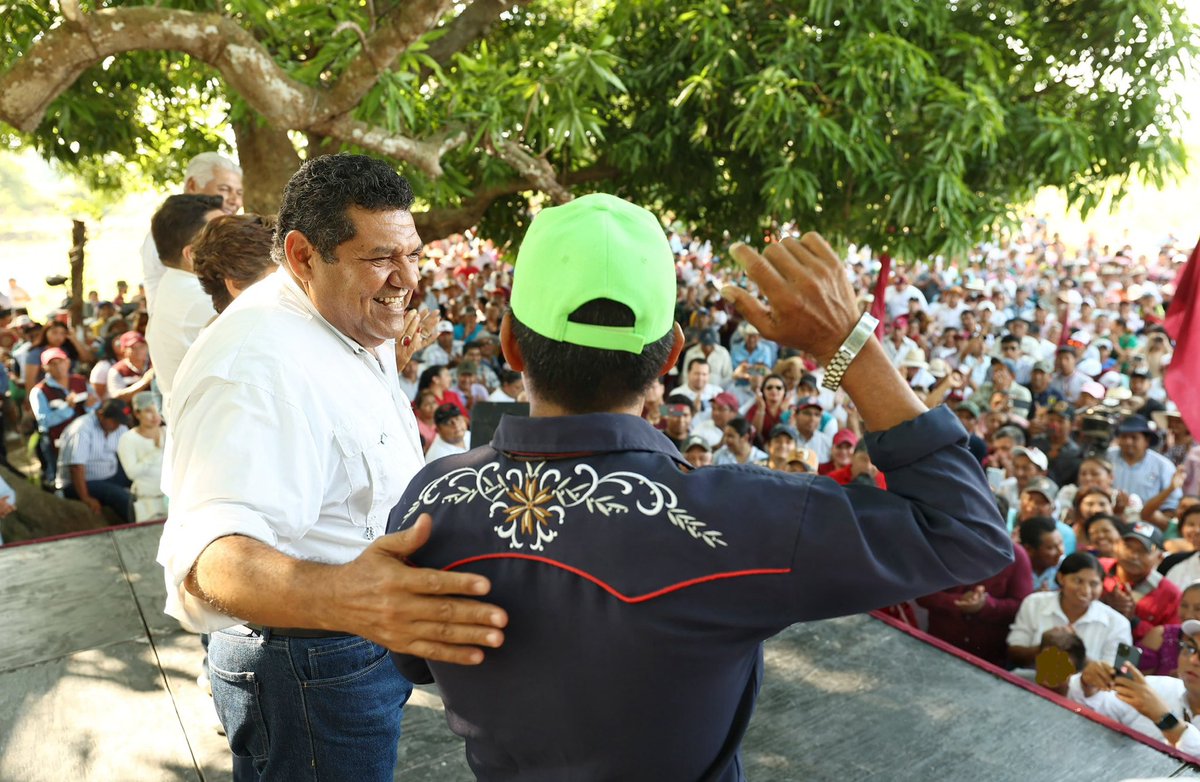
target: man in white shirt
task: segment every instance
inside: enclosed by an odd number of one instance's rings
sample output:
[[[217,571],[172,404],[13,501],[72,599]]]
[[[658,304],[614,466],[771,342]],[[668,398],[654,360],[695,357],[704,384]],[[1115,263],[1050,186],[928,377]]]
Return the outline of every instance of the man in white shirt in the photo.
[[[440,365],[449,367],[461,352],[455,344],[453,331],[455,326],[448,320],[440,320],[436,327],[436,338],[434,343],[426,347],[422,354],[422,363],[426,366]]]
[[[722,388],[710,382],[709,366],[705,358],[700,357],[691,359],[686,365],[686,383],[674,389],[672,393],[684,396],[694,403],[693,409],[699,412],[708,410],[712,399],[722,392]]]
[[[241,209],[243,202],[242,169],[231,161],[218,153],[209,152],[199,154],[190,160],[186,169],[183,193],[218,196],[223,200],[221,208],[225,214],[234,215]],[[147,311],[153,313],[159,283],[166,269],[162,262],[151,231],[144,240],[141,252]]]
[[[1091,661],[1082,673],[1070,677],[1068,697],[1111,719],[1154,739],[1158,739],[1192,756],[1200,756],[1200,621],[1188,620],[1182,623],[1176,676],[1143,676],[1135,665],[1125,664],[1123,673],[1115,670],[1108,660]]]
[[[196,339],[202,328],[216,316],[211,297],[205,292],[193,269],[191,245],[207,222],[223,214],[220,197],[203,195],[176,195],[168,197],[152,218],[152,230],[163,264],[168,267],[159,284],[159,307],[149,319],[146,336],[159,390],[162,395],[166,421],[171,422],[170,398],[175,375],[189,347]]]
[[[487,401],[513,403],[511,402],[526,401],[523,374],[507,369],[500,371],[499,380],[501,384],[488,396]]]
[[[819,464],[826,464],[832,461],[832,436],[820,430],[820,426],[823,410],[817,397],[810,396],[801,398],[796,402],[793,423],[799,435],[797,442],[797,447],[811,450],[815,452]]]
[[[438,407],[434,414],[434,422],[438,433],[424,456],[427,464],[448,455],[464,453],[470,449],[470,435],[466,419],[456,405],[448,403]]]
[[[927,299],[920,289],[910,284],[906,275],[902,272],[895,272],[894,285],[889,287],[885,293],[885,307],[890,321],[909,312],[909,299],[918,301],[922,310],[928,307]]]
[[[385,659],[389,649],[467,665],[483,662],[483,648],[500,646],[507,617],[500,608],[466,599],[488,593],[488,579],[465,573],[412,570],[403,560],[429,537],[429,517],[404,534],[384,535],[389,512],[424,462],[415,417],[397,382],[395,341],[415,352],[428,337],[407,307],[415,286],[422,243],[410,213],[413,191],[391,166],[364,156],[332,155],[310,159],[294,174],[283,195],[273,251],[283,268],[246,290],[198,339],[181,364],[173,394],[171,510],[157,556],[166,577],[167,611],[192,631],[210,632],[209,659],[214,702],[243,778],[302,779],[322,767],[322,777],[380,782],[394,778],[402,707],[412,688]]]
[[[961,315],[968,307],[963,301],[963,291],[958,285],[948,289],[942,294],[941,301],[931,307],[932,312],[941,331],[952,328],[957,330],[961,325]]]
[[[704,329],[699,336],[699,343],[686,351],[683,364],[686,368],[694,358],[702,358],[707,362],[709,369],[709,381],[715,385],[726,388],[733,378],[733,364],[730,352],[719,343],[717,329]]]

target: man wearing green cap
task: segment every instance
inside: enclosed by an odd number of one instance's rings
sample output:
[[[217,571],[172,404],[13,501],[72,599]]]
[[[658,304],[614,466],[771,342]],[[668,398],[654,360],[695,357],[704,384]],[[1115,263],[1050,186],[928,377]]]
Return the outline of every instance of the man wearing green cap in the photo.
[[[675,365],[685,340],[673,317],[676,273],[661,224],[650,212],[609,195],[595,194],[543,211],[533,220],[516,262],[511,311],[504,317],[500,342],[511,367],[524,373],[531,417],[502,419],[490,444],[437,462],[418,473],[390,517],[389,530],[405,529],[432,514],[432,538],[413,558],[422,566],[487,575],[493,586],[492,597],[510,616],[504,644],[472,668],[395,656],[406,676],[438,682],[451,728],[466,738],[468,759],[479,779],[740,780],[743,772],[738,753],[762,676],[761,642],[792,623],[858,612],[992,576],[1012,562],[1012,547],[959,421],[945,408],[928,412],[900,377],[860,314],[841,262],[816,233],[774,244],[762,255],[740,244],[731,251],[769,302],[732,287],[722,292],[766,338],[816,355],[826,366],[825,385],[844,385],[873,433],[867,437],[872,459],[888,476],[889,490],[740,465],[692,468],[666,438],[639,417],[652,381]]]

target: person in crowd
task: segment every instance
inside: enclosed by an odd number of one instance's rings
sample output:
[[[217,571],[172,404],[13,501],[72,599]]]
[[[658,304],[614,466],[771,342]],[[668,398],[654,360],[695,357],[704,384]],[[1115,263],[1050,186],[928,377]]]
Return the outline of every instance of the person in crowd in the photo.
[[[1169,623],[1176,617],[1180,600],[1180,588],[1155,570],[1163,559],[1163,537],[1161,531],[1147,522],[1137,521],[1123,529],[1116,559],[1100,559],[1105,572],[1103,601],[1131,621],[1134,639],[1140,640],[1155,627]]]
[[[151,226],[161,262],[166,268],[155,294],[155,314],[151,317],[145,334],[158,388],[162,396],[165,415],[169,421],[173,413],[170,400],[175,375],[188,349],[202,330],[216,314],[211,299],[204,291],[194,271],[192,244],[207,222],[223,214],[221,197],[204,195],[176,195],[169,197],[154,215]]]
[[[1177,662],[1178,676],[1145,676],[1134,666],[1126,664],[1122,672],[1114,671],[1109,657],[1092,660],[1081,674],[1071,677],[1069,697],[1103,715],[1192,756],[1200,755],[1200,621],[1193,619],[1182,623]]]
[[[1114,487],[1114,473],[1113,464],[1104,456],[1094,456],[1084,459],[1080,464],[1078,485],[1073,487],[1065,487],[1061,490],[1057,499],[1057,506],[1064,507],[1071,506],[1077,493],[1091,489],[1101,489],[1110,499],[1114,514],[1120,516],[1129,522],[1140,520],[1143,507],[1142,499],[1135,494],[1129,494]]]
[[[917,604],[928,611],[928,633],[995,665],[1007,665],[1009,630],[1023,601],[1033,591],[1032,568],[1029,557],[1022,546],[1016,546],[1014,562],[994,576],[980,583],[954,587],[916,599]]]
[[[1181,587],[1181,595],[1177,620],[1151,629],[1137,644],[1142,653],[1138,666],[1145,674],[1166,675],[1176,675],[1182,622],[1200,619],[1200,581],[1193,581]]]
[[[421,367],[418,361],[412,360],[403,362],[398,371],[398,383],[407,400],[414,400],[417,398]],[[405,351],[404,346],[399,346],[398,350]]]
[[[1075,552],[1077,545],[1077,537],[1074,528],[1055,517],[1054,498],[1058,489],[1047,477],[1033,479],[1020,495],[1016,518],[1017,525],[1031,518],[1040,517],[1052,517],[1055,521],[1056,528],[1063,541],[1065,553],[1069,554]]]
[[[994,431],[990,439],[989,452],[986,462],[986,466],[1002,469],[1011,477],[1012,471],[1012,453],[1015,448],[1025,446],[1026,440],[1024,433],[1021,429],[1015,426],[1002,426]]]
[[[1200,503],[1189,505],[1180,511],[1178,519],[1179,533],[1190,547],[1190,551],[1179,552],[1165,557],[1157,570],[1180,589],[1200,578],[1200,515]]]
[[[829,471],[826,475],[840,485],[844,486],[853,483],[859,483],[865,485],[873,485],[883,489],[887,488],[886,478],[881,470],[876,467],[872,461],[864,440],[858,440],[853,449],[848,464]],[[814,460],[817,455],[813,452]]]
[[[235,215],[241,209],[243,201],[242,169],[219,153],[207,152],[193,157],[186,166],[183,193],[209,196],[220,199],[219,208],[224,214]],[[141,254],[146,307],[148,312],[152,312],[156,304],[158,288],[166,269],[152,228],[143,243]]]
[[[1035,662],[1035,682],[1065,698],[1069,695],[1070,677],[1085,670],[1087,662],[1087,649],[1082,639],[1067,627],[1057,627],[1044,632]]]
[[[273,219],[255,214],[229,214],[213,219],[203,227],[191,248],[193,270],[203,290],[210,297],[214,311],[221,314],[242,292],[279,268],[271,254],[274,232]]]
[[[690,360],[686,366],[686,382],[675,389],[672,393],[686,397],[693,403],[693,408],[696,413],[709,412],[711,400],[724,390],[720,386],[710,381],[710,368],[705,358],[698,357]]]
[[[428,520],[404,535],[384,535],[387,514],[424,462],[415,421],[398,387],[394,341],[417,353],[431,337],[408,305],[415,289],[422,242],[410,212],[414,193],[390,165],[365,156],[342,154],[309,158],[292,177],[283,193],[272,250],[283,268],[247,290],[192,344],[175,380],[169,482],[170,512],[157,555],[166,579],[167,611],[190,630],[211,633],[208,650],[213,700],[235,757],[235,779],[296,779],[312,776],[314,768],[365,782],[391,780],[396,772],[401,715],[412,686],[383,660],[388,650],[416,652],[465,666],[482,662],[483,651],[503,644],[504,610],[476,600],[489,592],[488,580],[471,574],[415,570],[405,560],[430,533]],[[246,710],[244,682],[253,680],[259,706]],[[320,660],[321,671],[298,671],[295,659]],[[303,707],[292,699],[303,690]]]
[[[1146,419],[1133,414],[1122,421],[1116,431],[1117,447],[1110,449],[1107,455],[1113,467],[1113,486],[1118,490],[1131,495],[1136,494],[1144,500],[1146,506],[1154,505],[1155,511],[1149,514],[1144,507],[1142,517],[1162,530],[1166,530],[1170,518],[1165,514],[1176,509],[1181,492],[1173,484],[1176,468],[1168,459],[1152,449],[1159,442],[1159,434]]]
[[[797,447],[811,450],[815,453],[819,464],[826,464],[832,461],[832,436],[819,428],[824,412],[817,396],[803,396],[797,400],[791,420],[792,425],[798,436],[796,442]]]
[[[1081,526],[1082,539],[1086,541],[1088,552],[1099,558],[1116,558],[1118,546],[1126,526],[1122,520],[1115,516],[1104,512],[1098,512],[1087,517]]]
[[[739,416],[739,404],[736,396],[730,392],[725,391],[714,396],[710,402],[710,409],[697,415],[693,423],[692,434],[703,437],[712,449],[720,448],[725,438],[725,427],[730,421]]]
[[[858,435],[851,429],[841,429],[832,436],[831,459],[827,464],[821,466],[819,470],[820,474],[830,474],[837,470],[845,469],[850,467],[855,449],[859,441]]]
[[[480,375],[479,365],[474,361],[465,359],[458,364],[455,372],[456,392],[466,401],[467,411],[471,410],[477,402],[487,400],[489,393],[486,387],[477,381]]]
[[[421,440],[423,452],[427,453],[429,447],[437,436],[437,428],[434,417],[439,405],[437,395],[428,388],[417,393],[416,401],[412,404]]]
[[[982,384],[970,400],[981,406],[989,404],[994,393],[1003,393],[1017,417],[1021,420],[1027,421],[1031,416],[1032,398],[1028,389],[1015,383],[1016,364],[1013,360],[1006,358],[993,358],[991,365],[990,380]]]
[[[470,434],[467,421],[458,407],[452,404],[443,404],[436,408],[433,418],[437,433],[425,453],[425,461],[429,463],[448,455],[466,452],[470,447]]]
[[[708,382],[721,388],[725,387],[732,381],[734,366],[730,352],[720,344],[718,331],[713,327],[700,332],[697,345],[685,352],[682,364],[686,367],[690,367],[692,361],[698,358],[703,358],[707,364],[709,373]]]
[[[682,450],[685,460],[694,468],[710,466],[713,462],[713,455],[711,447],[703,437],[692,435],[686,442]]]
[[[735,367],[770,367],[776,362],[776,355],[754,326],[748,322],[743,322],[740,330],[743,338],[741,342],[736,344],[730,349],[731,361]]]
[[[1059,485],[1063,486],[1077,483],[1079,468],[1083,458],[1082,448],[1071,438],[1074,412],[1074,408],[1068,403],[1060,400],[1044,408],[1044,435],[1033,439],[1030,444],[1047,455],[1047,475]]]
[[[782,375],[774,373],[765,376],[753,404],[746,412],[746,418],[763,439],[760,444],[766,446],[765,438],[778,424],[788,422],[791,414],[787,406],[787,385]]]
[[[757,448],[753,442],[753,430],[746,418],[736,417],[727,422],[724,429],[723,445],[714,455],[712,463],[718,465],[741,464],[757,464],[767,460],[768,456],[765,452]]]
[[[418,394],[423,391],[428,390],[434,393],[439,406],[446,404],[454,404],[466,418],[470,419],[465,401],[459,393],[452,386],[452,376],[448,367],[440,364],[428,365],[422,372],[418,385]]]
[[[1049,388],[1050,395],[1073,404],[1077,403],[1082,393],[1085,384],[1089,383],[1092,379],[1077,368],[1078,354],[1078,348],[1070,344],[1064,344],[1058,347],[1055,356],[1055,373],[1050,377]]]
[[[121,357],[109,370],[106,386],[107,397],[128,403],[139,393],[148,389],[152,378],[148,348],[145,337],[137,331],[130,330],[121,335],[117,342],[118,350]]]
[[[681,452],[687,440],[691,435],[691,431],[694,414],[693,400],[681,394],[673,393],[667,397],[663,406],[663,414],[665,422],[664,432],[670,440]]]
[[[1077,539],[1086,538],[1084,530],[1087,521],[1097,514],[1108,515],[1115,513],[1109,493],[1099,488],[1091,488],[1076,493],[1066,520],[1075,532]]]
[[[118,455],[118,446],[121,438],[128,430],[129,421],[126,402],[110,399],[95,410],[79,417],[68,424],[62,435],[56,474],[56,487],[65,497],[82,501],[94,513],[101,515],[107,507],[124,523],[130,523],[134,520],[129,478],[122,471]]]
[[[90,348],[76,337],[66,323],[56,320],[47,322],[39,335],[32,340],[30,349],[24,354],[24,387],[31,390],[44,377],[46,365],[42,360],[42,353],[46,350],[55,348],[65,352],[73,372],[77,366],[91,362],[93,356]]]
[[[499,374],[499,386],[489,394],[486,401],[509,403],[526,401],[524,380],[520,373],[504,368]]]
[[[512,368],[525,372],[532,416],[503,418],[490,448],[433,463],[413,481],[389,526],[406,529],[426,512],[437,516],[429,546],[417,553],[421,565],[438,568],[470,560],[470,569],[489,573],[521,632],[478,672],[403,655],[397,662],[415,678],[436,678],[451,723],[466,734],[468,760],[483,779],[520,769],[523,776],[625,778],[650,775],[667,779],[729,778],[741,767],[738,752],[761,674],[761,640],[795,621],[892,603],[993,574],[1011,562],[1010,544],[956,420],[946,409],[927,411],[870,339],[843,376],[881,466],[896,474],[897,491],[861,491],[818,478],[730,466],[681,471],[681,455],[638,416],[649,380],[677,363],[685,340],[674,319],[677,281],[674,258],[657,216],[612,196],[594,193],[538,213],[520,246],[510,312],[502,325],[502,348]],[[827,362],[860,319],[853,289],[833,251],[815,234],[771,244],[764,257],[740,245],[732,251],[770,301],[770,311],[740,288],[720,292],[765,335]],[[543,469],[558,475],[638,476],[633,496],[619,495],[599,506],[600,492],[542,481]],[[491,495],[453,506],[440,501],[457,477],[494,471],[511,477]],[[535,672],[574,663],[573,648],[601,663],[580,669],[565,686],[540,690],[535,703],[522,695]],[[741,578],[707,579],[714,573],[768,564],[796,568],[770,584]],[[941,499],[953,496],[956,513],[937,522],[937,534],[925,534]],[[931,483],[916,515],[913,503],[925,469]],[[878,559],[904,551],[902,575]],[[679,665],[681,649],[704,649],[694,665]],[[953,575],[937,549],[956,550]],[[807,608],[809,585],[820,582],[821,597]],[[513,732],[536,717],[543,730]],[[622,677],[622,698],[613,698],[613,675]],[[668,496],[672,501],[648,505],[639,497]],[[887,508],[874,523],[864,523],[874,507]],[[490,506],[497,512],[490,524],[477,523]],[[670,586],[699,579],[700,587],[679,590]],[[612,503],[628,503],[629,513],[612,513]],[[775,530],[792,542],[779,551]],[[800,527],[806,530],[802,547],[793,546]],[[931,427],[924,434],[896,427]],[[698,606],[707,620],[692,621]]]
[[[1034,480],[1045,476],[1048,465],[1047,456],[1039,449],[1020,446],[1012,448],[1008,459],[1011,466],[1011,477],[1007,477],[999,486],[996,492],[1013,506],[1017,504],[1022,493]]]
[[[138,522],[167,518],[167,502],[161,489],[165,432],[154,394],[150,392],[142,392],[133,397],[132,403],[134,426],[120,436],[117,446],[117,454],[122,470],[132,485],[134,519]]]
[[[1052,591],[1058,588],[1057,574],[1059,565],[1064,556],[1064,542],[1053,518],[1042,516],[1028,519],[1022,522],[1017,529],[1019,542],[1030,558],[1033,581],[1033,590],[1038,591]]]
[[[456,363],[461,354],[460,343],[456,344],[454,334],[454,324],[448,320],[441,320],[436,327],[436,338],[435,343],[426,347],[422,354],[423,363],[428,367],[437,365],[449,367]]]
[[[4,546],[3,527],[3,520],[10,517],[16,511],[17,503],[16,493],[3,477],[0,477],[0,546]]]
[[[795,457],[800,449],[798,432],[792,427],[786,424],[777,424],[769,434],[767,440],[767,459],[758,464],[769,469],[783,471],[787,469],[787,463]]]
[[[61,438],[69,424],[101,406],[100,399],[84,376],[70,373],[71,359],[62,348],[51,347],[41,351],[40,358],[46,370],[46,377],[33,387],[29,397],[39,436],[37,450],[42,469],[42,487],[51,491],[57,488],[56,477]]]
[[[1055,577],[1058,587],[1056,591],[1033,591],[1023,600],[1007,637],[1009,659],[1015,666],[1028,668],[1034,664],[1044,632],[1057,627],[1070,627],[1083,640],[1089,660],[1113,660],[1119,643],[1133,644],[1129,620],[1100,600],[1104,575],[1101,565],[1093,556],[1084,552],[1076,552],[1063,559]]]

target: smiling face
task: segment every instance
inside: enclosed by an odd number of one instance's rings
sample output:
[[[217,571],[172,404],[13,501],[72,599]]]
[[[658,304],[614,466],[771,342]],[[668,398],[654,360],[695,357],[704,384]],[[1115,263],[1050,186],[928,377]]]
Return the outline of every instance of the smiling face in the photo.
[[[303,236],[294,231],[287,237],[286,247],[289,259],[314,305],[326,320],[349,338],[368,348],[375,347],[394,337],[402,330],[405,311],[418,281],[418,260],[423,246],[410,212],[398,210],[373,212],[351,206],[346,212],[356,230],[355,236],[337,246],[332,259],[322,259]],[[293,260],[294,255],[302,262],[298,266]]]
[[[1060,598],[1064,608],[1084,612],[1094,601],[1098,599],[1102,591],[1103,583],[1101,575],[1091,568],[1087,568],[1068,575],[1058,575],[1057,580],[1060,586],[1061,592]]]
[[[1156,546],[1147,547],[1143,541],[1135,538],[1124,538],[1117,544],[1117,553],[1118,565],[1124,576],[1125,581],[1132,585],[1140,583],[1158,564],[1161,558],[1161,552]]]
[[[1120,534],[1114,525],[1109,520],[1100,520],[1093,523],[1088,529],[1088,542],[1097,552],[1099,556],[1112,558],[1116,556],[1116,551],[1120,538]]]

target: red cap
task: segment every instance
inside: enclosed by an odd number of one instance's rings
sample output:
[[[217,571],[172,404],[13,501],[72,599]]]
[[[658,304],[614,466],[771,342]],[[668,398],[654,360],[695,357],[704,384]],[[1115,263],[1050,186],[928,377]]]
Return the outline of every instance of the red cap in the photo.
[[[146,342],[145,338],[141,333],[134,330],[130,330],[122,334],[118,341],[119,347],[124,350],[130,349],[133,345]]]
[[[69,356],[63,349],[55,347],[51,347],[43,350],[40,358],[41,364],[43,368],[47,367],[52,360],[61,359],[70,360]]]
[[[733,394],[729,392],[720,392],[710,401],[714,404],[720,404],[733,410],[738,411],[740,407],[737,397]]]
[[[849,429],[842,429],[835,434],[832,442],[834,446],[844,443],[848,443],[853,447],[857,446],[859,439],[855,432]]]

